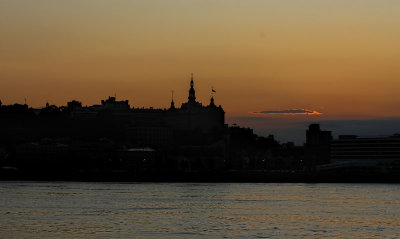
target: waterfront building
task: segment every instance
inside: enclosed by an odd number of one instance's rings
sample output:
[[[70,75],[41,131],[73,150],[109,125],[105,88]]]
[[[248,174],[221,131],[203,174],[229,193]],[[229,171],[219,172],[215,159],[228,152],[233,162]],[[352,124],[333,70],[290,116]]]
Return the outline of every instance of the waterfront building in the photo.
[[[331,164],[321,165],[318,168],[320,171],[342,173],[348,174],[355,173],[369,174],[384,173],[392,173],[396,174],[400,172],[400,134],[396,134],[388,137],[374,137],[364,138],[353,135],[341,135],[338,139],[331,142],[330,149]]]
[[[216,106],[213,97],[211,97],[209,105],[203,106],[200,102],[196,101],[196,97],[195,93],[193,75],[192,75],[190,83],[189,95],[188,96],[188,101],[182,104],[180,108],[176,109],[172,100],[171,107],[168,111],[165,119],[167,125],[171,126],[174,130],[183,131],[199,131],[202,133],[223,132],[227,127],[225,124],[225,113],[221,106]]]
[[[182,103],[181,107],[176,108],[173,99],[171,101],[171,106],[168,110],[149,108],[131,108],[127,100],[123,101],[117,101],[115,97],[111,97],[101,101],[101,105],[95,105],[83,108],[81,102],[75,101],[68,102],[67,110],[72,118],[77,119],[92,119],[108,117],[112,117],[114,120],[118,117],[126,121],[127,127],[132,128],[167,127],[178,133],[185,131],[195,131],[203,134],[222,133],[227,127],[225,124],[225,113],[221,106],[216,106],[213,96],[211,97],[209,105],[205,106],[196,100],[193,75],[191,77],[188,99],[187,102]],[[151,134],[154,134],[155,130],[147,130]],[[141,132],[145,132],[146,130],[139,130]]]
[[[332,141],[331,146],[331,156],[332,162],[338,163],[339,162],[350,162],[367,163],[384,164],[396,162],[400,162],[400,134],[396,134],[388,137],[381,137],[365,138],[359,137],[352,135],[345,135],[339,136],[339,139]]]
[[[319,124],[311,124],[306,132],[306,151],[307,157],[306,155],[307,160],[306,164],[311,168],[315,166],[315,165],[326,164],[330,162],[330,144],[332,140],[332,135],[331,131],[327,131],[321,130]]]
[[[36,109],[29,108],[25,105],[1,106],[0,114],[4,116],[0,120],[3,124],[0,142],[12,145],[16,162],[20,165],[36,165],[40,168],[44,165],[58,165],[61,169],[65,163],[76,169],[82,169],[89,170],[93,168],[105,170],[109,168],[121,168],[123,164],[118,161],[134,161],[135,155],[142,154],[135,151],[124,154],[124,158],[119,158],[119,154],[127,148],[152,148],[151,157],[146,158],[146,168],[156,162],[167,166],[176,165],[190,171],[203,170],[212,170],[224,167],[227,158],[228,136],[229,132],[225,120],[225,113],[221,106],[217,106],[213,96],[207,106],[196,100],[195,82],[192,74],[190,81],[188,100],[177,107],[173,99],[169,109],[142,108],[132,108],[127,100],[120,101],[111,96],[95,105],[83,106],[81,102],[73,100],[60,107],[48,104],[44,108]],[[48,144],[44,144],[42,139],[50,140]],[[147,158],[158,158],[151,161]],[[164,164],[165,159],[169,162]]]
[[[329,145],[332,139],[332,135],[331,131],[324,131],[320,129],[320,125],[318,124],[311,124],[306,132],[306,144],[309,146],[314,146]]]

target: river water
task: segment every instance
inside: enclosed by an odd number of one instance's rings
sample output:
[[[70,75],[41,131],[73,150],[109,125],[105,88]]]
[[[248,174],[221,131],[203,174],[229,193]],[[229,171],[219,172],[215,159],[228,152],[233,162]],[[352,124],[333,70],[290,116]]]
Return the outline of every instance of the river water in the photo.
[[[221,183],[88,183],[66,182],[0,182],[0,238],[400,238],[400,185],[394,184],[285,184]]]

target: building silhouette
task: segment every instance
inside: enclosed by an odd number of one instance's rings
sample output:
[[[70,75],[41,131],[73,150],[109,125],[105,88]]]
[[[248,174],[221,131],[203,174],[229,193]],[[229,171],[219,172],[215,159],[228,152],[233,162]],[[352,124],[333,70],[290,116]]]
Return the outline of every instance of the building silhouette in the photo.
[[[188,101],[182,104],[180,108],[171,107],[167,112],[165,120],[167,125],[171,126],[173,129],[183,131],[199,131],[202,133],[206,133],[217,132],[221,133],[226,127],[225,122],[225,113],[221,106],[216,106],[214,102],[214,98],[211,97],[209,105],[203,106],[200,102],[196,101],[196,97],[195,93],[193,75],[192,75],[190,83],[190,87],[188,97]],[[170,106],[174,106],[174,102],[172,101]]]
[[[321,130],[319,124],[311,124],[306,132],[306,159],[307,167],[311,169],[315,168],[316,165],[327,164],[330,162],[330,144],[332,140],[332,135],[331,131],[327,131]]]
[[[225,113],[221,106],[216,106],[213,96],[210,100],[210,104],[203,106],[196,98],[193,75],[191,76],[187,102],[182,103],[180,107],[176,107],[172,97],[170,109],[140,108],[131,107],[127,100],[120,101],[111,96],[97,104],[89,106],[83,106],[81,102],[74,100],[68,102],[66,106],[58,107],[49,103],[43,108],[37,109],[30,108],[26,105],[20,105],[0,106],[0,148],[5,148],[12,153],[11,158],[20,169],[28,170],[89,170],[96,169],[107,170],[111,167],[135,171],[134,166],[147,170],[159,168],[170,169],[178,169],[186,171],[213,170],[224,167],[226,160],[228,143],[227,126],[225,122]]]
[[[397,171],[400,171],[400,134],[396,134],[388,137],[375,137],[365,138],[354,135],[340,135],[337,140],[332,141],[331,146],[331,160],[334,166],[335,165],[343,167],[374,168],[378,168],[382,170],[387,170],[396,168]]]

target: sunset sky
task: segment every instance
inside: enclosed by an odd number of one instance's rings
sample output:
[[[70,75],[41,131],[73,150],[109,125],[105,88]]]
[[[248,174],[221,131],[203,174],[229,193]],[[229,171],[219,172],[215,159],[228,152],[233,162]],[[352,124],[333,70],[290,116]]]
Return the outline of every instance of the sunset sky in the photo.
[[[333,121],[391,119],[400,117],[400,0],[255,0],[251,1],[223,0],[141,0],[71,0],[65,1],[43,0],[0,0],[0,99],[4,104],[23,103],[25,97],[29,105],[36,107],[44,106],[46,102],[58,105],[65,105],[67,101],[75,99],[89,105],[98,103],[107,96],[116,94],[118,99],[128,99],[133,107],[169,107],[172,89],[175,93],[175,101],[177,105],[187,100],[190,73],[194,73],[196,92],[199,101],[208,104],[212,85],[216,91],[215,102],[222,105],[227,114],[227,122],[253,127],[262,132],[279,134],[278,122],[329,122]],[[318,114],[308,114],[303,112],[318,112]]]

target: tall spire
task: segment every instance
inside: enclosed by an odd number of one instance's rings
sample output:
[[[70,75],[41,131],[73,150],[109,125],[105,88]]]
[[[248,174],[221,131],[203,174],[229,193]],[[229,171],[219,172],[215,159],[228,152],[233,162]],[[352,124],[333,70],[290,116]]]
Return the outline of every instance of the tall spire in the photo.
[[[170,108],[173,109],[175,109],[174,100],[174,92],[172,89],[171,94],[172,94],[171,97],[171,104]]]
[[[213,95],[210,100],[210,106],[215,106]]]
[[[195,102],[196,100],[194,87],[193,74],[192,72],[191,77],[190,88],[189,92],[188,101],[191,102]]]
[[[210,106],[215,106],[214,99],[214,94],[216,91],[215,92],[213,85],[211,88],[211,93]]]

